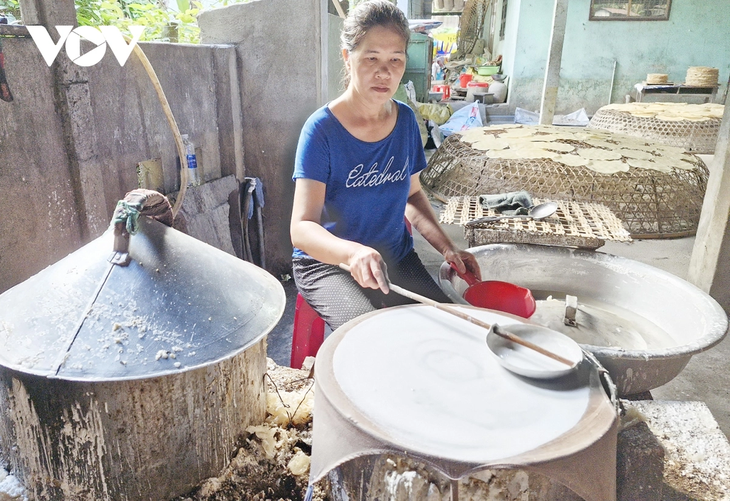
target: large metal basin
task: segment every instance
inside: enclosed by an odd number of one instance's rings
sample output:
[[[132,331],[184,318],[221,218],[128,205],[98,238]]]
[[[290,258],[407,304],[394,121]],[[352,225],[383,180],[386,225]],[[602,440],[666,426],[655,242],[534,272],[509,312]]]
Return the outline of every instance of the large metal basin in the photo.
[[[625,311],[627,316],[645,319],[666,334],[666,341],[661,347],[649,345],[646,349],[580,343],[584,348],[592,352],[608,371],[616,384],[619,396],[641,393],[663,385],[678,375],[694,354],[710,348],[722,340],[728,329],[728,316],[713,298],[688,282],[660,269],[632,260],[604,253],[557,247],[523,244],[490,244],[469,249],[477,258],[481,268],[483,279],[508,281],[535,291],[549,291],[559,297],[566,294],[577,296],[579,303],[583,301],[606,305],[618,311]],[[467,286],[445,262],[440,269],[439,276],[441,287],[454,302],[466,304],[462,295]],[[537,294],[539,313],[541,297]]]

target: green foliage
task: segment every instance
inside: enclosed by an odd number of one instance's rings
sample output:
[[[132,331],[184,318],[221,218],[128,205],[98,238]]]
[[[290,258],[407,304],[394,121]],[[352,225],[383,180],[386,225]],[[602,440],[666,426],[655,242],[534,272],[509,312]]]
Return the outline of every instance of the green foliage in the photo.
[[[20,12],[19,0],[0,0],[0,14],[10,14],[19,20],[21,16]]]
[[[114,25],[129,35],[128,26],[145,26],[145,31],[140,39],[144,41],[175,41],[183,43],[199,43],[199,29],[196,18],[203,8],[200,0],[175,0],[179,11],[163,7],[164,3],[154,0],[75,0],[78,21],[80,25],[98,26],[103,25]],[[217,7],[237,3],[244,3],[251,0],[216,0],[211,7]],[[0,8],[3,2],[12,2],[17,0],[0,0]]]

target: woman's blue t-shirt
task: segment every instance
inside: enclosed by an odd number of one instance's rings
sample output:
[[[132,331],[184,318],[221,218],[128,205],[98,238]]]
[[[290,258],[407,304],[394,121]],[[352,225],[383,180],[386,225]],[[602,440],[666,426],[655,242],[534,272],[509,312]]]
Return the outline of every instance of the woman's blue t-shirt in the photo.
[[[395,101],[398,105],[398,117],[393,131],[385,138],[376,142],[365,142],[352,136],[325,105],[307,119],[301,132],[297,149],[293,179],[304,178],[326,183],[326,192],[321,224],[335,236],[375,248],[388,260],[400,261],[413,247],[413,240],[405,225],[404,216],[410,185],[410,176],[424,169],[426,165],[420,134],[414,112],[405,104]],[[293,257],[308,256],[303,251],[294,248]]]

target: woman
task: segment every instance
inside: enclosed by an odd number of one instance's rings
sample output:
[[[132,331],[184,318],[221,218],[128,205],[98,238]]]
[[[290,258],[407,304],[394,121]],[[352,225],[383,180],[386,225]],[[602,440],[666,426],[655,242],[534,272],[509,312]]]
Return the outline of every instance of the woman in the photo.
[[[357,6],[346,19],[341,36],[342,51],[348,79],[346,92],[314,113],[304,125],[299,141],[293,178],[296,182],[291,225],[291,238],[294,246],[293,273],[299,291],[307,301],[334,330],[351,319],[380,307],[412,303],[408,299],[389,293],[388,280],[440,302],[450,302],[430,276],[413,249],[413,243],[404,216],[427,241],[462,272],[467,268],[480,277],[475,256],[457,249],[440,227],[419,182],[418,174],[426,164],[415,115],[409,107],[392,99],[405,70],[409,33],[408,21],[399,9],[386,0],[369,0]],[[340,262],[349,265],[350,273],[338,268]]]

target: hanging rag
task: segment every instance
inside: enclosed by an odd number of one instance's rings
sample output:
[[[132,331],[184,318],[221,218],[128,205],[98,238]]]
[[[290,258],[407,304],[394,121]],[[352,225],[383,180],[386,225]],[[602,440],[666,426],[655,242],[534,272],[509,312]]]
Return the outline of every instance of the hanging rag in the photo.
[[[248,205],[247,212],[247,218],[250,219],[254,217],[254,208],[263,208],[265,204],[264,198],[263,185],[260,179],[256,177],[247,177],[246,180],[249,184],[248,185],[247,192],[253,195],[253,203]]]
[[[171,205],[166,197],[160,193],[152,190],[142,189],[136,189],[126,193],[124,200],[119,200],[115,209],[111,223],[112,227],[118,223],[122,223],[129,234],[134,235],[138,230],[138,220],[140,215],[148,216],[168,226],[172,226],[173,222]]]
[[[479,196],[479,201],[484,209],[492,209],[501,214],[508,215],[527,215],[529,210],[533,205],[532,199],[530,195],[527,191],[517,191],[500,194],[487,194]]]
[[[129,265],[131,258],[129,254],[129,236],[136,234],[139,227],[138,222],[141,215],[148,216],[171,227],[173,222],[172,208],[167,198],[163,195],[155,191],[143,189],[137,189],[126,193],[124,200],[119,200],[115,209],[111,223],[114,233],[114,241],[113,252],[107,260],[113,264],[124,267]]]
[[[8,85],[6,78],[4,67],[4,55],[2,51],[2,40],[0,37],[0,99],[7,102],[13,102],[13,97]]]
[[[241,205],[242,211],[242,230],[244,241],[244,259],[265,268],[265,253],[263,229],[263,221],[262,210],[265,204],[264,197],[264,189],[262,181],[256,177],[245,177],[244,186],[242,191],[243,201]],[[254,262],[253,254],[250,241],[249,230],[250,225],[249,221],[256,213],[257,235],[259,246],[259,263]]]

